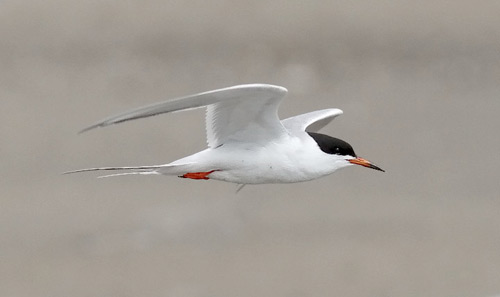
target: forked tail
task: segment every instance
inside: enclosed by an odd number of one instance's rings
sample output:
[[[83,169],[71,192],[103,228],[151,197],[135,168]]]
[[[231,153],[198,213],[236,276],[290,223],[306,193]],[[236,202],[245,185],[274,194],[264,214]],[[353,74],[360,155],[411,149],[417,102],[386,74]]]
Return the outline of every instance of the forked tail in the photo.
[[[100,176],[97,178],[113,177],[117,176],[132,175],[156,175],[160,174],[167,175],[177,175],[185,173],[186,167],[191,164],[183,164],[175,165],[168,164],[164,165],[140,166],[113,167],[103,167],[89,168],[70,171],[65,172],[62,174],[70,174],[86,172],[101,171],[124,171],[126,172],[116,173]]]

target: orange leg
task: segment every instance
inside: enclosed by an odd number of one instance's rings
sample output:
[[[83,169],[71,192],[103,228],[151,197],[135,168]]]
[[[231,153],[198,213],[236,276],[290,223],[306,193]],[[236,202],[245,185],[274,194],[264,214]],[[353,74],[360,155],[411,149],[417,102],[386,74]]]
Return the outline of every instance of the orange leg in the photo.
[[[214,172],[215,171],[220,171],[218,170],[211,170],[213,171],[205,172],[201,172],[187,173],[183,175],[182,175],[178,177],[184,178],[188,178],[197,180],[201,179],[205,180],[209,180],[208,175]]]

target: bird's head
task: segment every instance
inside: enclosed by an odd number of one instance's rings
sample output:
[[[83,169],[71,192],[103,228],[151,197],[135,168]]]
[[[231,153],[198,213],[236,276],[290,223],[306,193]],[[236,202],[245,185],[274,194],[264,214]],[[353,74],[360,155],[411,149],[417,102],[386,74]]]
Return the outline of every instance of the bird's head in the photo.
[[[341,162],[341,167],[344,167],[352,165],[359,165],[384,172],[386,171],[367,160],[357,156],[354,151],[351,145],[343,140],[326,135],[312,132],[307,133],[315,140],[322,152],[332,155],[335,155]]]

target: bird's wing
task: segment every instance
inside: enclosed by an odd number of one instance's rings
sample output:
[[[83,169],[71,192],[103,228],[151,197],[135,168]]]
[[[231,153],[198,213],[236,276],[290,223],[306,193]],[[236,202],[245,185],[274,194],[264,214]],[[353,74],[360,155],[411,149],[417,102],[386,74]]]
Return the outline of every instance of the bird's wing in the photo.
[[[104,119],[84,129],[80,133],[99,127],[103,127],[131,120],[153,116],[166,113],[179,111],[207,106],[206,125],[208,142],[210,147],[216,147],[231,139],[232,140],[248,142],[261,142],[276,138],[287,132],[280,122],[277,113],[280,102],[287,92],[284,87],[262,84],[248,84],[235,86],[201,93],[158,103],[142,107]]]
[[[303,114],[292,117],[282,120],[282,123],[285,128],[290,131],[301,131],[316,132],[331,122],[334,118],[343,113],[341,109],[324,109]]]

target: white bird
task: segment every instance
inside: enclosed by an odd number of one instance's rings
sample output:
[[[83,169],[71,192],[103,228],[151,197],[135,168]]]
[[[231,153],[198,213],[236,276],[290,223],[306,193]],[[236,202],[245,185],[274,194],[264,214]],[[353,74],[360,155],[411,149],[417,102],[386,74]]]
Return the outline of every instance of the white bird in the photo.
[[[351,146],[345,141],[322,134],[316,133],[343,112],[339,109],[327,109],[315,111],[280,120],[278,116],[278,107],[287,91],[284,87],[264,84],[246,84],[210,91],[142,107],[104,119],[84,129],[80,133],[95,128],[156,115],[202,107],[207,107],[206,118],[206,125],[208,148],[202,151],[167,164],[162,165],[123,167],[105,167],[84,169],[66,172],[71,173],[90,171],[120,170],[125,172],[106,176],[113,176],[133,174],[150,174],[173,175],[185,178],[206,180],[211,179],[241,184],[292,183],[316,179],[330,174],[341,168],[355,164],[374,169],[385,171],[370,162],[357,156]]]

